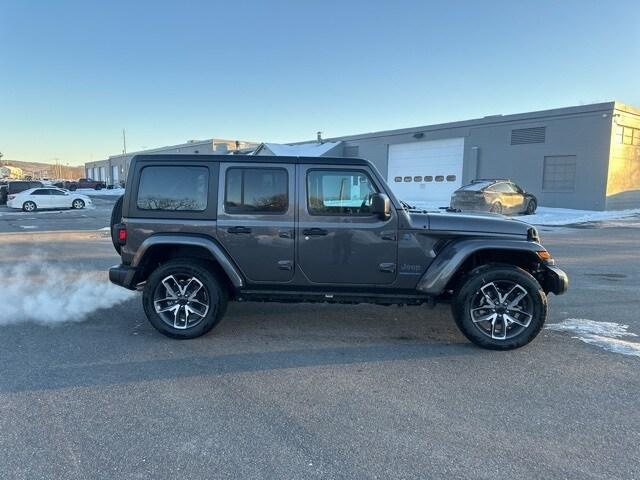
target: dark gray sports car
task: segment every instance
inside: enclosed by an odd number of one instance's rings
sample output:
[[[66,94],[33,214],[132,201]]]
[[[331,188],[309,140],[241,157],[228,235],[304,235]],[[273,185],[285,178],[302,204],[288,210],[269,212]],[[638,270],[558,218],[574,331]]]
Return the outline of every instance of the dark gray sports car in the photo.
[[[461,187],[452,194],[450,208],[465,211],[486,211],[508,215],[529,214],[535,213],[537,206],[537,200],[535,196],[526,192],[512,181],[504,179],[476,179],[469,184]]]

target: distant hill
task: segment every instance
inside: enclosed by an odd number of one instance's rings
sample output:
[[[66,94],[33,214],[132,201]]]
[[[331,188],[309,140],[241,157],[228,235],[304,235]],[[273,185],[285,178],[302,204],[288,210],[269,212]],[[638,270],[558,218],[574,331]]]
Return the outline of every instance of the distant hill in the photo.
[[[53,178],[76,179],[84,176],[85,172],[83,166],[70,166],[40,162],[30,162],[7,159],[2,158],[1,164],[17,167],[23,170],[24,175],[30,175],[34,178]]]

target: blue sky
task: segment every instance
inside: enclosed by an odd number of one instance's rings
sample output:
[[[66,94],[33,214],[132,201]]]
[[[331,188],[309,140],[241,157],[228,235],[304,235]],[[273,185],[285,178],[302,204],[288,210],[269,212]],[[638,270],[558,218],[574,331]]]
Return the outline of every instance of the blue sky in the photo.
[[[0,0],[0,150],[7,158],[32,161],[59,161],[77,164],[121,151],[121,130],[126,127],[129,150],[180,143],[189,139],[220,138],[281,142],[311,139],[319,129],[325,137],[604,101],[619,100],[640,107],[640,4],[636,1],[401,1],[231,1],[227,2],[57,1]]]

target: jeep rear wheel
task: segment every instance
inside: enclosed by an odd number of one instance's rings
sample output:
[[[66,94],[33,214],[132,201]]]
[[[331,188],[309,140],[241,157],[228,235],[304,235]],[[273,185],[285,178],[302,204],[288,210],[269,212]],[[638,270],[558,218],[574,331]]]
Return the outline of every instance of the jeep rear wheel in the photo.
[[[143,304],[146,315],[151,324],[160,332],[170,337],[180,339],[195,338],[209,332],[221,319],[226,309],[227,301],[226,293],[218,279],[210,270],[189,259],[177,259],[168,262],[157,269],[148,277],[143,293]]]
[[[499,350],[508,350],[522,347],[534,339],[543,327],[547,314],[547,299],[541,287],[533,276],[516,266],[504,265],[496,265],[478,269],[467,277],[452,303],[452,309],[455,320],[462,333],[473,343],[484,348]]]

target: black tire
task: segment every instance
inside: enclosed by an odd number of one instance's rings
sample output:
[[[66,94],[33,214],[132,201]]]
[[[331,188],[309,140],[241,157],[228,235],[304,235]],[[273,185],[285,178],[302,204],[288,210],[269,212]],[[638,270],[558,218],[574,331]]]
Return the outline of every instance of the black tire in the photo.
[[[226,310],[228,300],[225,288],[215,273],[200,261],[187,258],[182,258],[169,261],[158,268],[149,276],[143,291],[143,307],[149,322],[161,333],[169,337],[177,339],[192,339],[206,334],[220,322]],[[178,322],[185,328],[175,328],[167,322],[167,317],[173,314],[172,312],[164,312],[158,313],[155,307],[158,294],[162,297],[167,291],[162,282],[171,276],[176,280],[182,277],[196,279],[201,284],[197,294],[205,293],[208,307],[203,311],[204,315],[198,315],[197,322],[192,326],[188,326],[188,315],[184,322]],[[160,309],[170,304],[161,302],[157,304]],[[186,312],[186,307],[178,306],[178,312]],[[184,288],[188,289],[188,279]],[[174,305],[179,305],[180,298]],[[163,319],[161,313],[165,314]],[[185,294],[183,298],[189,296]]]
[[[98,183],[95,187],[95,190],[101,190],[103,187],[103,185],[99,184]]]
[[[528,215],[533,215],[535,212],[537,208],[537,204],[536,200],[532,199],[531,199],[527,205],[527,207],[525,213]]]
[[[503,212],[503,207],[501,203],[500,202],[496,202],[492,204],[490,210],[491,213],[502,214]]]
[[[547,298],[542,288],[533,276],[519,267],[508,265],[497,264],[481,267],[473,271],[465,278],[452,303],[452,311],[456,324],[463,334],[473,343],[483,348],[497,350],[509,350],[521,347],[532,341],[538,334],[544,325],[547,315]],[[505,308],[514,300],[525,292],[526,294],[519,303],[510,309]],[[506,294],[511,284],[519,286],[511,296]],[[494,291],[493,299],[501,301],[494,305],[489,304],[487,293],[490,297]],[[478,320],[496,315],[496,319]],[[478,308],[477,300],[486,303]],[[511,323],[507,318],[515,320],[520,323]],[[475,311],[479,313],[474,322]],[[504,338],[493,338],[501,337],[504,331]],[[530,319],[524,315],[531,315]]]
[[[76,191],[78,187],[77,186],[72,184],[73,185],[70,185],[68,189],[71,191]]]
[[[77,199],[72,202],[72,208],[75,209],[82,209],[85,207],[85,203],[84,201],[80,199]]]
[[[37,205],[32,201],[26,201],[28,202],[24,202],[22,209],[26,212],[32,212],[36,210],[37,209]]]
[[[121,252],[121,246],[118,241],[117,236],[117,232],[115,232],[114,227],[117,224],[121,223],[122,217],[122,210],[123,196],[120,196],[115,203],[111,213],[110,226],[112,242],[114,247],[118,254],[122,253]]]

